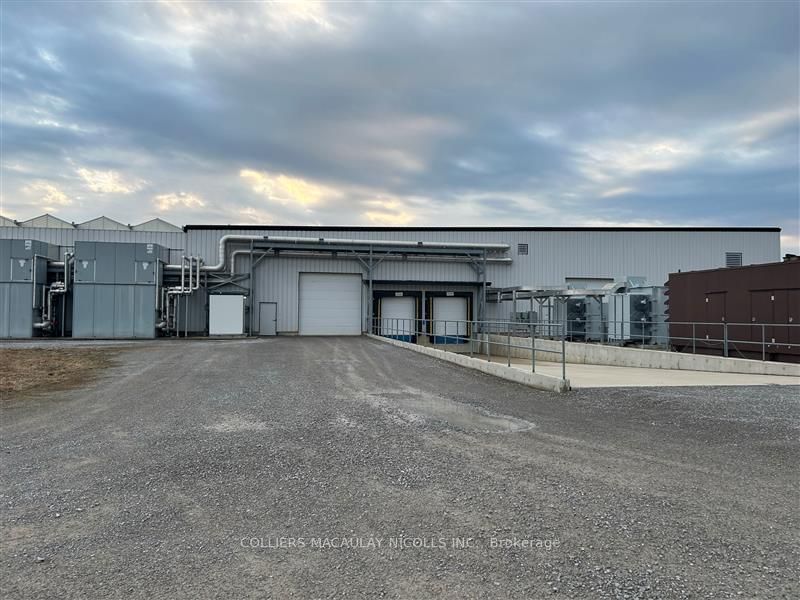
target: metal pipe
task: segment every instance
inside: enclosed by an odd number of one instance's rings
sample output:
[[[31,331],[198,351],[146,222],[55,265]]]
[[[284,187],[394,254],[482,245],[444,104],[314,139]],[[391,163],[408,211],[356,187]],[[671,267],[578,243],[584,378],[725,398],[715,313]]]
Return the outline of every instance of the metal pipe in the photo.
[[[185,268],[186,256],[182,254],[181,258],[180,271],[181,269],[180,286],[180,293],[182,294],[184,290],[185,284],[184,279],[185,281]]]
[[[296,244],[325,245],[361,245],[365,246],[423,248],[450,249],[466,249],[483,250],[508,251],[511,245],[503,244],[466,243],[450,242],[431,242],[396,240],[381,240],[334,238],[319,238],[287,236],[264,236],[256,239],[261,239],[272,242]]]
[[[369,240],[334,238],[318,238],[287,236],[261,236],[230,234],[221,237],[219,242],[218,257],[218,263],[214,265],[206,265],[202,267],[202,271],[211,272],[225,271],[228,243],[241,242],[254,242],[261,241],[288,244],[321,246],[330,245],[350,245],[390,247],[477,250],[506,251],[511,247],[507,244],[454,243],[440,242]],[[181,265],[165,265],[166,270],[176,270],[182,268]],[[511,262],[510,257],[503,262]]]
[[[37,260],[40,256],[38,254],[34,254],[32,260],[32,308],[35,309],[37,308],[36,296],[36,292],[37,266]]]
[[[509,324],[508,328],[507,337],[507,366],[510,367],[511,365],[511,327]]]
[[[249,288],[248,293],[248,306],[249,310],[248,319],[248,336],[252,336],[253,334],[254,299],[254,271],[253,242],[251,239],[249,246],[249,260],[248,264],[249,270],[249,279],[248,284]]]

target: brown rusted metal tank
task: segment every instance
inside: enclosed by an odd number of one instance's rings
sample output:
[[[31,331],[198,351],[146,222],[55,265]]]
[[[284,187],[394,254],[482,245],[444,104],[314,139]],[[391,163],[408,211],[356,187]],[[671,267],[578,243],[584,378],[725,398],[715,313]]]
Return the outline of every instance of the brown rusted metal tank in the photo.
[[[783,262],[686,272],[671,273],[669,277],[667,307],[671,345],[675,350],[705,354],[726,355],[734,357],[792,362],[800,362],[800,257],[788,256]]]

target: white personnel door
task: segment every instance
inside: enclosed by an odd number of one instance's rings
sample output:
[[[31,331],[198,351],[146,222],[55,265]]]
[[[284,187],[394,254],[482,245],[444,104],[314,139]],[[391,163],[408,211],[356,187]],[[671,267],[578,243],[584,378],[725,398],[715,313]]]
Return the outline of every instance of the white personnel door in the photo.
[[[335,274],[301,273],[299,279],[299,335],[360,335],[362,331],[362,277],[357,274]]]

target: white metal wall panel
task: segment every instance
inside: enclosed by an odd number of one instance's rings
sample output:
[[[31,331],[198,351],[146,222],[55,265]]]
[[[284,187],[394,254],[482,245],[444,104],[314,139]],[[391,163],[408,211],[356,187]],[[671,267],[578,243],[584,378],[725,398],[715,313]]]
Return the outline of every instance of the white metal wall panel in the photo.
[[[245,297],[241,295],[211,295],[209,298],[209,335],[240,335],[244,333],[244,301]]]
[[[725,252],[742,251],[745,264],[780,261],[780,237],[778,232],[740,231],[621,231],[617,230],[549,231],[454,231],[352,230],[343,231],[321,230],[257,230],[189,230],[187,234],[187,253],[203,255],[207,261],[217,262],[219,237],[226,234],[265,235],[423,241],[508,243],[511,247],[512,265],[489,265],[487,278],[494,286],[545,286],[562,285],[566,277],[622,279],[629,275],[643,275],[654,285],[662,285],[670,272],[712,268],[724,266]],[[387,261],[376,267],[375,278],[388,280],[471,281],[477,278],[470,265],[438,262]],[[517,243],[528,243],[529,256],[517,256],[516,249]],[[307,259],[312,263],[322,259]]]
[[[299,335],[360,335],[362,330],[362,280],[360,276],[328,273],[301,273],[299,279]]]

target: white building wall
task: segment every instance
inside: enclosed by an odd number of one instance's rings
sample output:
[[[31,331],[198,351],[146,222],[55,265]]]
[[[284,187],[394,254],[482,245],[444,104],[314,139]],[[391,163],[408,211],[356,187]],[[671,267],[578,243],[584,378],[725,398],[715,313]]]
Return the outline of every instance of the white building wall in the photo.
[[[566,278],[605,277],[620,280],[630,275],[645,276],[650,284],[663,285],[670,272],[724,267],[726,252],[742,252],[745,265],[780,261],[780,234],[777,230],[670,231],[648,230],[449,230],[357,229],[352,230],[190,229],[186,232],[126,231],[36,227],[2,226],[0,238],[35,239],[70,248],[77,241],[152,242],[172,249],[170,262],[177,263],[182,254],[202,256],[210,265],[218,262],[219,239],[226,234],[290,236],[363,239],[491,243],[510,244],[511,265],[488,265],[487,280],[496,287],[514,286],[541,287],[563,285]],[[292,332],[298,329],[298,289],[300,272],[364,273],[361,263],[351,259],[307,258],[268,258],[262,260],[256,269],[254,307],[261,301],[277,302],[278,306],[278,332]],[[469,264],[404,262],[386,260],[374,270],[375,280],[453,283],[477,282],[477,276]],[[190,330],[200,331],[205,317],[205,297],[193,300]],[[487,313],[490,318],[505,318],[510,310],[510,302],[494,306],[490,302]],[[237,259],[237,272],[249,272],[248,257]],[[528,244],[529,255],[518,256],[518,243]]]
[[[616,230],[526,231],[465,231],[455,230],[433,231],[399,230],[190,230],[186,233],[188,254],[200,254],[208,261],[217,262],[219,238],[226,234],[288,236],[390,240],[496,243],[508,243],[513,265],[489,265],[488,278],[492,285],[501,287],[516,285],[536,287],[563,285],[566,277],[606,277],[618,280],[630,275],[645,276],[651,284],[662,285],[670,272],[724,267],[726,252],[742,252],[744,265],[780,261],[780,240],[778,231],[620,231]],[[425,279],[432,281],[469,281],[475,279],[474,271],[467,265],[384,261],[376,271],[375,278],[396,280]],[[518,243],[528,243],[528,256],[517,256]]]

